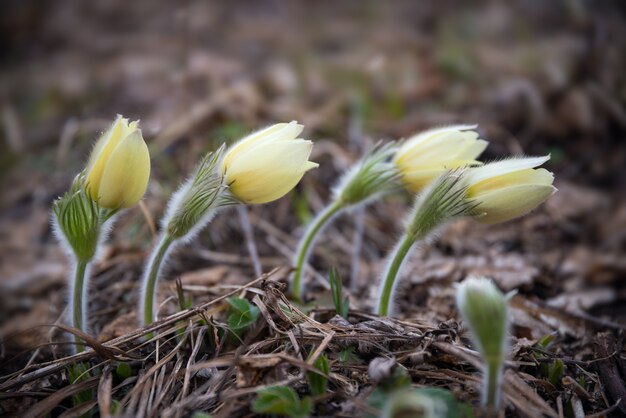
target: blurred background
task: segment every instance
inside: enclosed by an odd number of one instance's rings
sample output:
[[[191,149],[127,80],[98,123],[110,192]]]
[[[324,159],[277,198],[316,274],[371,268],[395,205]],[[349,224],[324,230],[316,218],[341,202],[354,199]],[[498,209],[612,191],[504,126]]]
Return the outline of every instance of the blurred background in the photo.
[[[489,160],[512,154],[552,154],[548,168],[556,173],[559,193],[530,217],[493,228],[462,220],[443,233],[439,244],[419,252],[406,274],[411,278],[400,310],[410,317],[423,309],[436,316],[443,289],[471,272],[492,275],[504,289],[520,288],[521,293],[558,307],[624,320],[626,292],[626,194],[626,3],[619,1],[481,1],[466,3],[447,1],[193,1],[39,1],[7,0],[0,7],[1,116],[0,143],[0,334],[4,339],[1,359],[56,338],[47,327],[14,334],[31,326],[63,320],[67,262],[50,231],[50,206],[82,167],[94,141],[118,113],[139,120],[152,154],[152,181],[144,201],[146,210],[136,207],[123,214],[101,260],[94,269],[91,306],[94,332],[105,340],[131,326],[139,275],[166,200],[202,154],[272,122],[296,120],[305,125],[304,137],[316,141],[312,159],[320,163],[289,196],[271,205],[252,208],[249,213],[264,270],[287,263],[303,224],[327,201],[329,189],[339,173],[379,140],[398,140],[424,128],[455,123],[477,123],[482,136],[492,143],[482,158]],[[225,213],[198,240],[172,258],[172,271],[161,290],[168,295],[175,277],[206,289],[244,283],[254,277],[238,218],[234,211]],[[410,199],[398,195],[365,211],[363,241],[353,290],[367,308],[382,259],[398,235]],[[346,280],[356,268],[349,261],[359,228],[346,216],[331,228],[312,261],[321,273],[336,265]],[[518,335],[534,336],[532,326],[516,323]]]

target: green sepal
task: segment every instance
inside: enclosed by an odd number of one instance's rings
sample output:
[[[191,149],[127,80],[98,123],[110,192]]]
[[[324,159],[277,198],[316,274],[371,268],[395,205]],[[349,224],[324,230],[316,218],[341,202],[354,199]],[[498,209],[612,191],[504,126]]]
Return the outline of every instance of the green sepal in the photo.
[[[390,193],[401,189],[402,185],[400,179],[400,174],[396,166],[391,160],[396,150],[394,143],[388,143],[383,145],[378,145],[359,162],[346,173],[339,183],[334,192],[336,201],[341,202],[341,206],[348,206],[360,203],[384,194]]]
[[[56,226],[78,260],[87,261],[91,260],[95,255],[100,235],[102,214],[97,202],[93,201],[85,192],[83,185],[84,184],[82,172],[73,182],[69,190],[62,196],[53,202],[53,212]]]

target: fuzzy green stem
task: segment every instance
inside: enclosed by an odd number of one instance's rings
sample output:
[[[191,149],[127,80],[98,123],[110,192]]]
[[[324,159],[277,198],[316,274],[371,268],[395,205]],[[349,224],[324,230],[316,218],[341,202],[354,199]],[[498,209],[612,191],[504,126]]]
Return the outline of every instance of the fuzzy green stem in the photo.
[[[158,276],[167,251],[175,239],[169,234],[165,234],[154,251],[149,272],[143,284],[143,325],[150,325],[153,321],[155,292],[155,288]]]
[[[323,227],[337,212],[341,210],[344,206],[338,199],[319,213],[310,224],[300,242],[297,249],[295,258],[293,279],[291,283],[291,292],[293,297],[298,301],[302,301],[303,287],[302,279],[304,275],[305,266],[310,248],[316,236]]]
[[[493,360],[486,363],[485,368],[485,385],[483,399],[483,405],[489,410],[494,412],[498,410],[500,398],[500,377],[502,370],[502,362],[498,360],[494,361]]]
[[[73,306],[73,315],[72,319],[74,328],[84,331],[83,316],[83,299],[85,275],[87,269],[88,261],[81,260],[77,260],[76,263],[72,300]],[[81,352],[85,350],[81,340],[78,336],[74,335],[74,340],[76,344],[76,348],[77,352]]]
[[[415,241],[415,238],[409,234],[405,234],[401,242],[396,248],[395,253],[390,263],[388,264],[378,302],[377,313],[381,316],[389,316],[389,309],[395,282],[401,266],[405,258]]]

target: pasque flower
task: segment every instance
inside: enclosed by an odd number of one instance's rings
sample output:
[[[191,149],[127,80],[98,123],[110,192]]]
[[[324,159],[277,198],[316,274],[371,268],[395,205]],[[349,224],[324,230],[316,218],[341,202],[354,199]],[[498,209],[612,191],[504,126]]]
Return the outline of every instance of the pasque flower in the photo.
[[[503,222],[523,215],[535,208],[553,194],[556,190],[552,185],[554,178],[546,169],[534,169],[548,160],[550,156],[530,158],[515,158],[492,163],[479,167],[462,168],[442,175],[423,191],[417,198],[411,215],[403,236],[392,253],[386,268],[379,290],[378,311],[379,315],[388,315],[396,288],[398,274],[405,258],[416,241],[422,241],[433,235],[437,228],[457,217],[471,216],[481,222],[489,224]]]
[[[403,142],[394,156],[394,161],[400,172],[405,185],[411,191],[418,192],[447,170],[468,166],[481,165],[476,159],[487,147],[488,142],[478,138],[479,134],[475,130],[477,125],[458,125],[446,127],[437,128],[418,133]]]
[[[173,247],[181,242],[190,240],[211,221],[216,212],[225,206],[244,203],[249,204],[258,204],[270,202],[283,196],[295,187],[306,171],[319,166],[308,160],[314,143],[297,137],[303,131],[303,126],[294,121],[290,123],[279,123],[249,135],[226,150],[224,145],[217,150],[206,155],[193,174],[170,199],[162,224],[162,232],[159,243],[154,249],[146,267],[142,283],[142,295],[140,305],[141,317],[144,325],[152,324],[154,317],[154,304],[156,285],[163,264]]]
[[[485,363],[484,380],[483,404],[492,408],[498,408],[500,397],[500,381],[506,354],[506,335],[508,326],[507,305],[507,299],[491,280],[484,278],[468,278],[457,287],[456,300],[458,309],[469,328],[475,343]]]
[[[289,123],[279,123],[249,135],[228,149],[224,156],[221,165],[225,178],[225,182],[229,185],[230,191],[237,199],[249,204],[258,204],[270,202],[278,199],[293,189],[307,171],[319,165],[308,160],[313,146],[312,141],[298,138],[304,127],[293,121]]]
[[[542,157],[520,158],[513,158],[488,164],[468,170],[466,177],[466,181],[468,185],[467,197],[476,203],[475,218],[480,222],[490,224],[503,222],[523,215],[531,211],[553,194],[557,190],[553,185],[554,177],[552,173],[542,168],[534,169],[549,160],[549,156]]]
[[[53,222],[55,233],[68,254],[73,266],[74,273],[69,282],[71,301],[68,308],[71,323],[75,328],[86,331],[88,327],[87,298],[90,265],[107,233],[106,223],[111,223],[114,216],[120,209],[132,206],[140,200],[146,189],[150,172],[150,159],[147,147],[135,122],[129,123],[128,119],[118,116],[112,125],[96,142],[85,170],[77,175],[67,193],[55,200],[53,207]],[[77,350],[83,350],[83,342],[76,336]]]
[[[480,139],[478,133],[474,131],[477,125],[458,125],[428,130],[414,135],[397,146],[389,144],[375,150],[346,172],[334,190],[333,200],[323,211],[318,214],[308,227],[299,244],[293,263],[295,268],[292,281],[292,294],[298,299],[302,298],[304,266],[316,236],[330,219],[345,208],[367,203],[403,186],[412,192],[420,192],[447,171],[462,167],[480,165],[476,159],[488,145],[487,141]]]
[[[150,172],[150,158],[148,149],[144,141],[137,121],[131,122],[119,114],[114,123],[98,140],[91,154],[86,170],[86,193],[103,208],[112,209],[128,208],[136,204],[143,196],[147,188]]]

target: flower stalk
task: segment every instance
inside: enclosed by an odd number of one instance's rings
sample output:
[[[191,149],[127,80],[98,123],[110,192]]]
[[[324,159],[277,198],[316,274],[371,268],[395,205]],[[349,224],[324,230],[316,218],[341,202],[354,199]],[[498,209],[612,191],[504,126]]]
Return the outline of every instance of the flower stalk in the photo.
[[[402,239],[394,252],[394,254],[384,275],[383,284],[379,297],[378,304],[378,314],[382,316],[388,316],[392,299],[392,294],[394,293],[396,284],[397,283],[396,279],[405,258],[417,240],[407,234]]]
[[[303,293],[303,284],[302,279],[311,248],[316,237],[321,230],[337,213],[343,209],[342,204],[338,201],[334,201],[320,212],[316,216],[311,222],[309,226],[306,230],[298,246],[294,260],[296,268],[293,274],[292,289],[292,295],[296,300],[301,301]]]
[[[85,310],[83,307],[83,302],[86,301],[86,288],[84,284],[87,269],[89,262],[81,260],[76,260],[75,275],[74,274],[72,305],[73,306],[72,313],[72,326],[80,330],[85,330],[86,320]],[[81,352],[85,349],[80,338],[74,335],[74,337],[77,352]]]
[[[164,260],[169,250],[171,245],[174,241],[170,235],[166,233],[161,238],[159,243],[155,249],[154,255],[149,264],[149,271],[146,277],[146,281],[143,287],[142,297],[143,303],[141,311],[143,312],[143,324],[149,324],[153,322],[155,286]]]
[[[294,272],[291,277],[290,286],[292,296],[298,301],[302,301],[304,289],[305,268],[311,249],[318,235],[334,217],[344,210],[366,204],[384,195],[391,193],[400,188],[400,174],[394,165],[390,161],[395,151],[394,143],[378,146],[346,172],[342,177],[333,191],[333,199],[311,222],[300,240],[292,262]]]
[[[390,257],[383,275],[379,291],[377,306],[377,313],[381,316],[387,316],[391,314],[392,303],[397,285],[397,279],[405,259],[416,242],[425,240],[444,224],[455,218],[472,214],[473,206],[466,197],[467,189],[464,184],[462,171],[446,172],[436,180],[420,195],[416,197],[414,206],[403,235]]]
[[[483,378],[484,382],[483,405],[496,410],[499,408],[501,395],[501,382],[503,370],[503,361],[489,361],[485,366],[485,374]]]
[[[218,167],[224,151],[224,145],[216,151],[209,153],[204,157],[196,168],[194,173],[171,197],[162,222],[162,230],[158,243],[153,250],[145,268],[142,282],[139,312],[142,326],[148,325],[154,322],[155,307],[154,306],[156,286],[169,252],[182,241],[191,240],[202,228],[208,224],[219,207],[235,202],[226,191],[223,175],[219,172]]]

